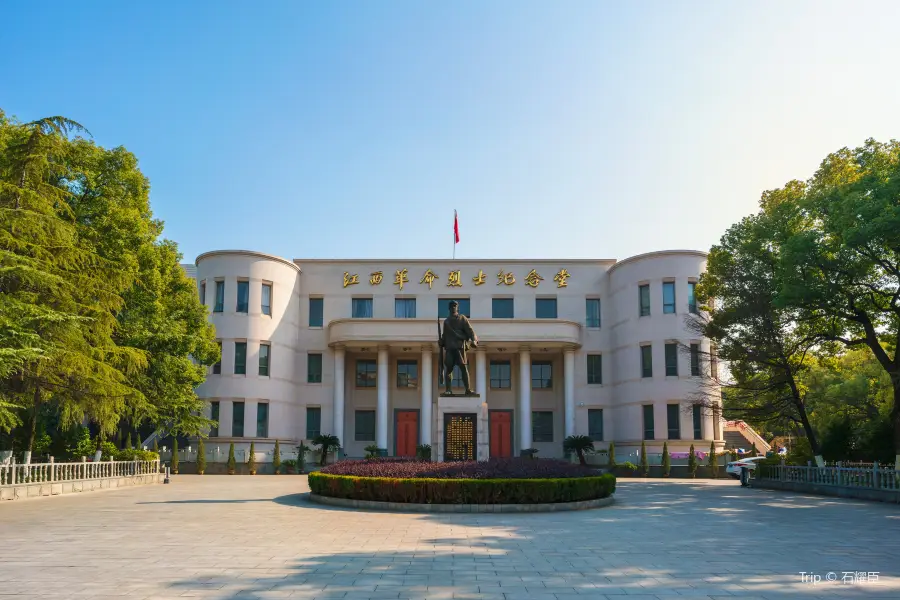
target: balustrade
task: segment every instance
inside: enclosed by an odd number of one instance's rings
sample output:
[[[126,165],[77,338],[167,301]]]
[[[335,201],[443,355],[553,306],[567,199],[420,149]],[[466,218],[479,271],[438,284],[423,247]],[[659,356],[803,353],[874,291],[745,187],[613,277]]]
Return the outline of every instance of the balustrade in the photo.
[[[48,463],[30,463],[18,464],[12,459],[6,464],[0,464],[0,486],[17,485],[48,482],[57,483],[119,477],[133,477],[160,473],[160,461],[110,461],[88,462],[84,460],[76,462],[57,463],[52,457]]]

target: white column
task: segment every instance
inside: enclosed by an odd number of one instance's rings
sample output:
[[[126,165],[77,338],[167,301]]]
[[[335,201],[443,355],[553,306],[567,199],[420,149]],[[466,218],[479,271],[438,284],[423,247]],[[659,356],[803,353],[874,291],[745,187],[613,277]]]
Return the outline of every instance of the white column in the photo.
[[[565,437],[567,437],[575,435],[575,383],[574,379],[575,367],[575,350],[567,348],[564,352],[564,383],[565,427]]]
[[[486,394],[487,388],[487,360],[486,351],[482,349],[477,349],[475,353],[476,361],[475,386],[475,391],[480,395],[482,404],[483,403],[487,402]]]
[[[387,449],[388,425],[388,410],[389,356],[387,347],[379,347],[377,358],[377,398],[376,421],[376,445],[381,449]]]
[[[432,347],[427,345],[422,347],[420,379],[421,396],[420,415],[420,444],[425,445],[431,445],[432,441],[432,414],[433,386],[432,375],[433,367],[432,362],[433,354]]]
[[[346,441],[344,438],[344,415],[345,395],[344,391],[345,383],[345,351],[343,347],[336,347],[333,351],[334,356],[333,413],[334,418],[333,427],[334,435],[338,437],[342,447],[346,447]]]
[[[520,426],[519,445],[521,451],[532,447],[532,426],[531,403],[531,368],[530,349],[526,347],[520,349],[519,360],[520,375],[519,380],[519,422]]]

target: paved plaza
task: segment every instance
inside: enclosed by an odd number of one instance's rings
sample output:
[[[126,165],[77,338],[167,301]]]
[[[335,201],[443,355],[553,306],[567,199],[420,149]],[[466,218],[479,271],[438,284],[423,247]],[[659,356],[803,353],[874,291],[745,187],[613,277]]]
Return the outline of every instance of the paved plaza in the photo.
[[[736,482],[646,482],[635,479],[620,481],[616,504],[609,508],[567,513],[523,514],[409,514],[362,512],[312,505],[299,494],[308,490],[304,476],[179,476],[170,484],[0,503],[0,594],[26,598],[242,599],[259,598],[385,599],[476,598],[505,600],[609,598],[615,600],[671,599],[900,598],[900,510],[897,506],[740,488]],[[877,573],[877,582],[841,583],[850,572]]]

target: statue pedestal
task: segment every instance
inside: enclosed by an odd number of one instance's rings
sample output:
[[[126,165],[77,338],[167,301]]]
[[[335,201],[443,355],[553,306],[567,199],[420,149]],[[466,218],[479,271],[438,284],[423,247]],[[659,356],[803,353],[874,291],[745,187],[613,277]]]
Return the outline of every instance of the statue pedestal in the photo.
[[[436,420],[437,429],[435,439],[436,443],[434,460],[441,462],[445,461],[446,430],[445,432],[446,414],[472,415],[475,423],[475,447],[474,458],[479,461],[486,461],[489,457],[489,443],[488,410],[487,404],[482,401],[479,394],[467,396],[463,395],[442,395],[438,397]]]

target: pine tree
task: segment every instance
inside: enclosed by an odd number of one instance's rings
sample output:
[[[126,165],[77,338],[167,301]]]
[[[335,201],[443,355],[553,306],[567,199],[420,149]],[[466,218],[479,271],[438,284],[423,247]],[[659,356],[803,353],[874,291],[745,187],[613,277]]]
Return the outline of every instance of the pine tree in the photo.
[[[718,478],[718,465],[716,452],[715,445],[715,441],[711,442],[709,454],[708,459],[708,465],[710,473],[713,478]]]
[[[281,466],[280,449],[280,445],[277,439],[276,440],[273,452],[273,462],[272,460],[274,474],[278,474]]]
[[[610,442],[609,446],[608,455],[608,466],[611,468],[615,468],[616,464],[615,449],[614,442]]]
[[[230,444],[227,464],[228,474],[234,475],[236,469],[236,464],[234,443],[233,442]]]
[[[646,450],[646,446],[645,441],[642,440],[641,451],[641,459],[640,464],[642,473],[644,477],[648,477],[650,468]]]
[[[177,475],[179,466],[178,443],[177,438],[173,438],[173,443],[171,463],[172,473]]]
[[[256,475],[256,465],[255,450],[255,446],[253,442],[251,442],[249,452],[248,463],[248,469],[251,475]]]
[[[696,477],[696,474],[698,466],[697,458],[695,453],[695,449],[693,444],[691,444],[689,452],[688,465],[691,477]]]
[[[205,471],[206,467],[205,449],[205,445],[202,437],[198,439],[197,454],[197,470],[198,474],[203,475]]]
[[[132,446],[131,433],[129,432],[128,431],[125,442],[124,449],[132,449]]]
[[[662,461],[662,465],[663,473],[664,477],[669,477],[671,469],[671,463],[670,456],[668,451],[667,442],[664,442],[663,451]]]

